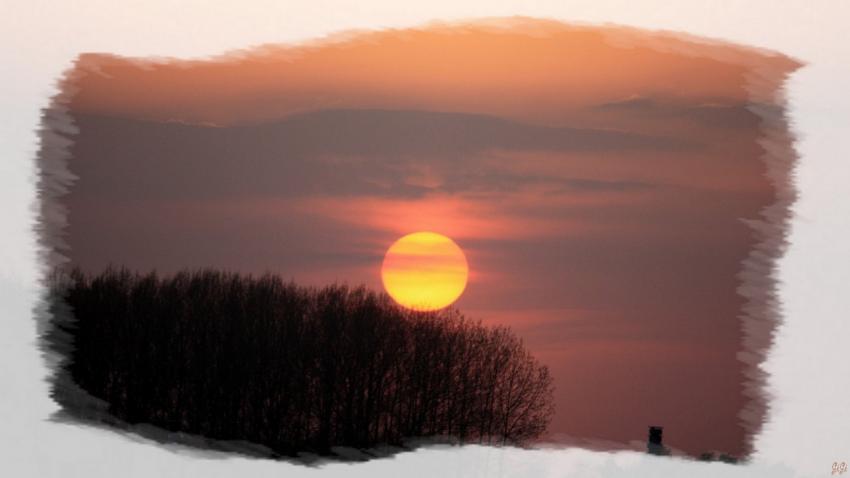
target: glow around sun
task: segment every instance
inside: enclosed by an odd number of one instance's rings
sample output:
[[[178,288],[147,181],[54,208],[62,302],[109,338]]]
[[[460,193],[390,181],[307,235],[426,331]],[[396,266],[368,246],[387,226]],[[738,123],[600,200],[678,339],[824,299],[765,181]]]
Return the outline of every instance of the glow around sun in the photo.
[[[459,246],[448,237],[432,232],[416,232],[402,237],[390,246],[385,255],[381,271],[383,285],[390,296],[402,306],[419,311],[428,311],[441,309],[455,302],[462,294],[466,286],[468,278],[468,265],[465,255]]]

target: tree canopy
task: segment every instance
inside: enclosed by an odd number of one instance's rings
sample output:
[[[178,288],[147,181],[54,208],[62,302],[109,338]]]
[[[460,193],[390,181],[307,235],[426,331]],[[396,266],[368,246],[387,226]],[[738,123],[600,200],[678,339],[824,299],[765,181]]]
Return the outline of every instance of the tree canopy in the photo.
[[[166,277],[111,268],[97,275],[73,271],[67,280],[53,289],[70,306],[73,319],[63,326],[74,344],[63,366],[78,386],[109,404],[109,413],[128,423],[142,423],[222,440],[245,440],[261,444],[284,456],[306,451],[328,454],[334,446],[366,448],[384,444],[393,445],[414,437],[445,437],[467,442],[523,444],[543,434],[553,411],[551,377],[507,327],[485,327],[453,309],[424,313],[403,309],[382,293],[340,285],[313,288],[300,286],[270,274],[258,277],[212,270],[186,271]]]

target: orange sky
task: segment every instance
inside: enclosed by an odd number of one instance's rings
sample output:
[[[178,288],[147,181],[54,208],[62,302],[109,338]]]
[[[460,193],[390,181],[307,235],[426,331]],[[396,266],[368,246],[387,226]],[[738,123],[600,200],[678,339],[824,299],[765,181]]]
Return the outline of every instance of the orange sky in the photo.
[[[663,423],[671,445],[694,453],[714,449],[741,455],[747,447],[737,413],[743,406],[739,316],[745,301],[737,294],[739,265],[758,240],[741,219],[754,219],[774,198],[761,161],[761,123],[752,106],[780,113],[772,99],[785,74],[797,66],[789,59],[763,52],[631,30],[573,27],[546,21],[518,20],[343,35],[295,47],[272,46],[206,61],[139,60],[84,54],[65,82],[77,128],[69,167],[79,178],[67,197],[71,262],[95,270],[109,263],[168,272],[184,267],[219,267],[250,272],[270,270],[306,284],[345,282],[380,288],[380,267],[385,249],[404,234],[428,229],[453,238],[466,252],[471,276],[457,307],[484,322],[510,324],[555,375],[557,411],[550,432],[622,442],[643,440],[647,424]]]
[[[75,70],[85,75],[74,83],[80,88],[73,100],[74,110],[163,121],[172,120],[226,125],[270,120],[305,111],[334,108],[386,108],[478,113],[550,124],[572,123],[577,110],[646,96],[676,103],[739,106],[751,99],[745,87],[745,75],[757,68],[779,73],[794,67],[791,61],[781,56],[766,56],[723,45],[702,45],[660,36],[669,52],[647,47],[653,37],[623,29],[575,27],[548,21],[515,20],[509,21],[342,35],[298,46],[270,46],[254,51],[229,54],[216,61],[170,62],[126,59],[102,55],[82,55]],[[629,48],[613,48],[626,37]]]

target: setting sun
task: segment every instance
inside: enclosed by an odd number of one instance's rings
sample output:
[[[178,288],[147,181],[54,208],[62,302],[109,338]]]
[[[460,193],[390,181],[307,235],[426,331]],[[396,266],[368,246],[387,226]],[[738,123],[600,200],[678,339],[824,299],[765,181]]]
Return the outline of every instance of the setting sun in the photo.
[[[381,274],[384,287],[391,297],[402,306],[419,311],[429,311],[444,308],[458,299],[466,287],[468,276],[468,265],[465,255],[459,246],[448,237],[432,232],[417,232],[405,236],[397,240],[387,251],[383,262]]]

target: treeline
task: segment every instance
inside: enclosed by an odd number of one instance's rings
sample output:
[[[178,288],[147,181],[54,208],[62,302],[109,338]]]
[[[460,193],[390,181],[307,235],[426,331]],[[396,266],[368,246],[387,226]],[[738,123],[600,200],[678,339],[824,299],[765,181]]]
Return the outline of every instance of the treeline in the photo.
[[[507,328],[487,328],[450,309],[431,313],[407,311],[397,306],[384,294],[337,285],[317,289],[298,286],[273,275],[255,277],[215,271],[182,272],[168,277],[111,269],[94,276],[75,271],[55,289],[71,307],[73,320],[64,326],[74,345],[65,366],[72,379],[86,391],[108,403],[109,413],[129,423],[150,423],[163,428],[227,440],[245,440],[265,445],[282,455],[307,451],[327,454],[333,446],[367,448],[382,444],[397,445],[411,437],[450,437],[465,442],[476,441],[521,444],[542,434],[552,413],[552,379],[546,367],[539,364]]]

